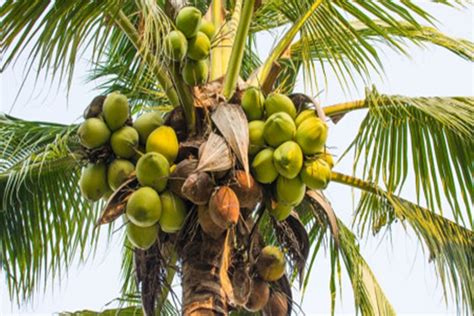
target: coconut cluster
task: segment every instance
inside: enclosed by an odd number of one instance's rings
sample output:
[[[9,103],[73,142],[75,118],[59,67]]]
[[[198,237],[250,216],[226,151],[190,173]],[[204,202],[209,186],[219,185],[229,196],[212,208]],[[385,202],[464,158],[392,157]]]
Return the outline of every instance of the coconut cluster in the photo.
[[[127,235],[131,243],[136,247],[142,249],[147,249],[156,241],[159,228],[166,233],[173,233],[179,230],[183,224],[187,209],[185,202],[179,197],[168,190],[168,179],[178,153],[179,145],[177,135],[171,127],[165,126],[161,113],[156,111],[144,113],[131,123],[128,100],[125,96],[117,92],[113,92],[106,97],[103,103],[101,112],[97,116],[86,119],[78,129],[78,134],[81,144],[90,151],[100,151],[103,147],[111,150],[113,158],[89,164],[83,168],[80,183],[81,192],[86,199],[93,201],[109,197],[111,193],[119,189],[125,181],[136,175],[139,187],[128,197],[126,207]]]
[[[254,177],[259,183],[273,186],[273,193],[274,199],[268,207],[271,214],[278,220],[283,220],[287,218],[293,208],[302,202],[307,188],[320,190],[326,188],[330,179],[331,170],[333,166],[332,156],[324,150],[328,134],[328,128],[325,122],[319,118],[314,110],[309,109],[298,112],[291,99],[285,95],[277,93],[271,93],[266,97],[258,88],[252,87],[245,90],[242,96],[241,105],[249,121],[249,153],[252,158],[251,168]]]
[[[208,81],[209,65],[208,61],[211,47],[211,41],[215,33],[215,28],[212,23],[203,19],[202,14],[196,7],[188,6],[181,9],[178,13],[175,20],[175,25],[176,29],[170,32],[164,39],[164,51],[169,60],[178,64],[182,67],[181,71],[184,82],[191,86],[195,86],[204,84]]]

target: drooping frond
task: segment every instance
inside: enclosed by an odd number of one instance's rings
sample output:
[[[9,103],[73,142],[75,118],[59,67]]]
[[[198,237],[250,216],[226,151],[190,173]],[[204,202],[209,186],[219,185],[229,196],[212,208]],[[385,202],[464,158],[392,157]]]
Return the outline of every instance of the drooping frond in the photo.
[[[472,149],[474,145],[474,97],[411,97],[382,95],[374,89],[367,92],[366,99],[360,103],[362,107],[369,108],[369,112],[363,121],[352,145],[355,150],[354,169],[361,167],[363,178],[375,183],[383,183],[388,192],[397,192],[403,188],[408,175],[412,172],[415,177],[417,201],[423,197],[430,209],[442,209],[442,196],[446,197],[457,222],[474,227],[471,206],[474,200],[473,181],[473,154]],[[461,195],[463,203],[458,199]]]
[[[10,294],[18,301],[29,299],[38,286],[64,273],[74,258],[85,259],[88,250],[93,249],[98,232],[92,228],[99,210],[84,201],[80,193],[78,182],[80,173],[76,154],[72,151],[75,146],[75,128],[58,124],[24,121],[5,116],[0,121],[0,268],[4,271]]]

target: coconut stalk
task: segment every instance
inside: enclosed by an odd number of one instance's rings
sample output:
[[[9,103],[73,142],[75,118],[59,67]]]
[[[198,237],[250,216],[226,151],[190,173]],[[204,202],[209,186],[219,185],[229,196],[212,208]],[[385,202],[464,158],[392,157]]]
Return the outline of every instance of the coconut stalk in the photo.
[[[196,117],[194,104],[194,100],[190,86],[187,86],[182,78],[178,64],[172,62],[171,68],[172,70],[173,80],[178,93],[179,101],[184,111],[184,115],[186,120],[186,124],[187,130],[188,135],[193,135],[195,131],[196,127]]]
[[[355,110],[366,108],[368,107],[366,101],[364,100],[356,100],[354,101],[341,103],[328,106],[323,108],[325,114],[330,117],[335,116],[342,115],[348,112]]]

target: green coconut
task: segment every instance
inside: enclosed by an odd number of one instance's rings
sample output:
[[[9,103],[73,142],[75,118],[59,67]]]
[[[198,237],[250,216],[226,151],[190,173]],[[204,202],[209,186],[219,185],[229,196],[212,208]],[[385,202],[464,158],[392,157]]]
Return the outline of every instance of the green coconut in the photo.
[[[258,153],[265,145],[265,141],[263,136],[263,132],[265,124],[265,122],[258,120],[253,121],[249,122],[248,126],[249,130],[249,153],[250,155],[254,155]]]
[[[273,156],[273,160],[275,167],[279,174],[286,178],[291,179],[295,178],[299,173],[302,167],[303,163],[303,154],[301,149],[298,144],[292,141],[287,141],[278,147],[274,152]]]
[[[332,169],[334,167],[335,163],[332,155],[328,152],[323,152],[318,158],[322,159],[323,160],[329,165],[330,169]]]
[[[207,21],[203,19],[202,21],[201,19],[201,23],[199,27],[199,31],[205,34],[211,41],[214,36],[216,31],[216,29],[213,23],[209,21]]]
[[[263,133],[264,138],[267,144],[271,146],[276,147],[283,143],[287,141],[292,140],[295,135],[296,131],[296,127],[294,122],[290,115],[284,112],[279,112],[273,114],[266,120]]]
[[[182,74],[184,79],[185,83],[191,86],[195,86],[204,84],[207,82],[209,73],[209,68],[207,60],[198,60],[200,61],[187,60],[186,64],[184,65]]]
[[[271,282],[279,280],[283,276],[285,272],[285,267],[286,261],[283,253],[278,247],[272,246],[267,246],[262,249],[257,261],[256,265],[257,271],[260,276],[263,280]]]
[[[132,127],[128,126],[124,126],[118,130],[113,133],[111,137],[111,145],[112,149],[116,156],[127,159],[132,158],[135,154],[138,147],[139,141],[139,135],[137,131]]]
[[[154,152],[150,152],[145,154],[138,160],[136,168],[136,172],[137,178],[139,182],[142,186],[148,186],[153,188],[158,192],[162,191],[166,188],[168,180],[170,173],[170,166],[168,161],[165,156],[159,153]]]
[[[83,196],[87,199],[93,201],[98,201],[105,193],[109,191],[109,187],[107,183],[107,169],[105,163],[100,163],[98,164],[89,164],[83,168],[79,182],[80,189]]]
[[[110,130],[115,131],[122,127],[129,118],[129,107],[128,100],[126,96],[118,92],[111,92],[105,99],[103,105],[103,115],[106,122]]]
[[[327,139],[328,134],[328,130],[327,126],[321,119],[317,118],[309,118],[304,120],[297,129],[295,140],[300,145],[302,150],[305,155],[313,155],[324,150],[324,146]]]
[[[155,152],[159,153],[163,155],[167,158],[169,163],[172,164],[178,155],[179,145],[178,139],[176,133],[172,127],[166,126],[160,126],[151,133],[147,139],[146,146],[146,152]]]
[[[290,115],[294,120],[296,116],[296,109],[293,103],[290,98],[285,95],[277,93],[272,93],[266,98],[264,105],[267,117],[271,116],[272,114],[280,112],[284,112]]]
[[[184,34],[178,30],[174,30],[169,33],[164,39],[164,50],[167,57],[172,60],[177,61],[182,61],[186,55],[188,47],[188,42]]]
[[[205,59],[209,56],[211,43],[210,42],[209,38],[204,34],[205,33],[199,32],[195,36],[189,39],[187,57],[191,59],[196,61]]]
[[[127,225],[126,231],[128,239],[133,246],[140,249],[145,250],[149,248],[154,244],[157,239],[158,235],[158,226],[154,225],[147,227],[141,227],[136,225],[131,222],[130,221]]]
[[[316,160],[305,162],[305,163],[301,171],[300,176],[304,183],[311,189],[315,190],[322,189],[326,188],[330,180],[331,176],[331,169],[329,165],[322,159],[314,159]]]
[[[169,233],[174,233],[180,230],[183,225],[187,212],[186,205],[182,199],[176,195],[169,191],[165,191],[160,195],[162,207],[162,211],[161,216],[159,222],[162,231]]]
[[[196,7],[188,6],[181,9],[178,14],[175,21],[176,23],[176,27],[188,38],[195,36],[199,29],[201,22],[202,14]]]
[[[273,216],[276,220],[281,221],[285,220],[290,214],[294,207],[293,205],[280,202],[274,204],[273,207],[268,209],[269,212],[271,216]]]
[[[80,140],[81,145],[85,147],[90,149],[99,147],[105,145],[109,141],[111,133],[104,121],[98,118],[89,118],[82,123],[79,128],[77,132]]]
[[[265,98],[261,90],[255,87],[250,87],[244,91],[241,101],[241,105],[249,121],[255,120],[259,120],[263,118]]]
[[[131,194],[127,202],[126,210],[126,214],[132,223],[138,226],[143,227],[148,227],[154,225],[159,221],[161,214],[162,209],[161,202],[160,198],[157,192],[153,189],[149,187],[142,187],[137,190]]]
[[[276,184],[276,197],[278,202],[281,203],[288,204],[296,206],[300,204],[304,198],[306,189],[306,185],[304,183],[300,178],[301,177],[296,177],[292,179],[284,178],[286,177],[278,176]]]
[[[273,161],[274,150],[270,148],[267,148],[260,151],[254,158],[251,166],[254,177],[258,182],[266,184],[275,181],[278,176],[278,173]]]
[[[110,188],[114,191],[126,180],[135,169],[134,165],[130,161],[122,159],[116,159],[108,166],[107,173],[107,177],[108,183]]]
[[[304,121],[309,118],[315,118],[319,117],[317,116],[315,111],[311,109],[307,109],[309,110],[305,110],[298,114],[298,115],[295,120],[296,127],[300,127],[298,126]]]
[[[157,111],[147,112],[142,114],[137,118],[133,124],[133,126],[137,131],[139,135],[139,139],[141,144],[146,144],[146,141],[151,132],[162,125],[163,125],[164,121],[161,112]]]

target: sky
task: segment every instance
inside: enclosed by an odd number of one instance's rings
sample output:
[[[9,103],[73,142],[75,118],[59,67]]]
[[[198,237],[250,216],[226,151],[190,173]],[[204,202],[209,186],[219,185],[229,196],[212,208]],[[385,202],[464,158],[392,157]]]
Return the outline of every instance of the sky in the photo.
[[[428,262],[419,243],[411,231],[395,225],[389,235],[361,239],[361,251],[398,314],[446,315],[455,313],[453,300],[449,300],[447,307],[442,296],[442,286],[436,278],[433,265]],[[88,309],[100,310],[114,305],[105,306],[120,295],[121,232],[117,232],[108,243],[104,233],[100,241],[95,258],[83,264],[75,264],[63,278],[47,284],[45,293],[38,292],[32,302],[20,307],[15,306],[9,300],[5,284],[0,274],[0,315],[19,314],[51,314],[56,312]],[[422,48],[409,45],[411,57],[401,56],[383,46],[381,58],[386,74],[382,77],[373,76],[373,82],[380,92],[410,96],[474,96],[474,69],[472,64],[459,58],[443,49],[431,46]],[[92,98],[98,94],[96,82],[86,82],[87,70],[91,68],[86,54],[79,62],[71,90],[67,94],[64,85],[58,88],[42,78],[36,84],[34,79],[28,78],[18,99],[14,102],[24,77],[23,66],[26,60],[23,55],[14,67],[7,68],[0,76],[0,111],[28,120],[40,120],[67,123],[77,123],[81,121],[81,114]],[[329,280],[330,268],[326,252],[322,251],[318,255],[301,308],[307,315],[326,314],[330,312]],[[472,7],[461,11],[422,2],[423,6],[431,11],[440,22],[439,29],[452,36],[474,40],[474,19]],[[336,157],[340,156],[352,139],[366,112],[359,112],[347,116],[337,125],[331,125],[328,143]],[[338,216],[347,224],[351,224],[357,193],[346,187],[332,183],[325,192]],[[329,73],[328,84],[318,99],[323,106],[356,99],[363,97],[364,87],[362,83],[347,93],[342,91],[335,77]],[[337,294],[336,312],[341,315],[354,313],[353,297],[349,280],[343,270],[342,275],[342,287]],[[272,34],[264,33],[259,35],[257,42],[260,56],[264,58],[274,43]],[[351,155],[335,167],[335,171],[351,173]],[[407,185],[401,195],[413,199],[414,185]],[[295,90],[303,93],[304,87],[301,80]],[[300,304],[301,294],[296,293],[296,299]]]

